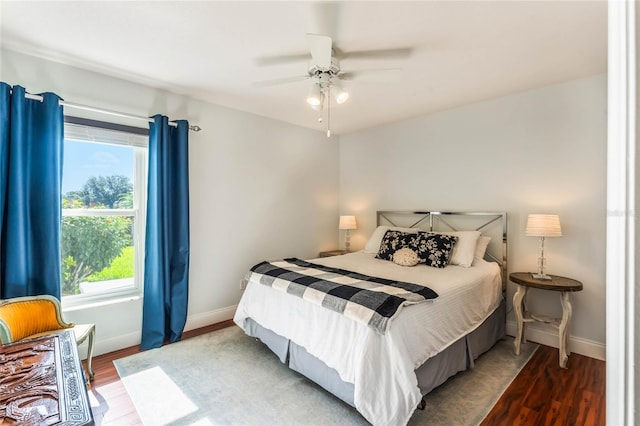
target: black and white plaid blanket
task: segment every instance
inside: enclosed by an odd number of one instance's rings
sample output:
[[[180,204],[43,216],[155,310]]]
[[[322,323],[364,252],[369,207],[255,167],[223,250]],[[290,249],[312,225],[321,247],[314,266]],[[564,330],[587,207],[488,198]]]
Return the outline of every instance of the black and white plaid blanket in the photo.
[[[253,280],[335,311],[373,328],[379,333],[384,334],[391,320],[399,313],[402,306],[418,303],[437,298],[438,294],[429,288],[420,285],[369,276],[351,271],[315,264],[295,258],[290,258],[279,261],[262,262],[254,266],[247,275],[247,280]]]

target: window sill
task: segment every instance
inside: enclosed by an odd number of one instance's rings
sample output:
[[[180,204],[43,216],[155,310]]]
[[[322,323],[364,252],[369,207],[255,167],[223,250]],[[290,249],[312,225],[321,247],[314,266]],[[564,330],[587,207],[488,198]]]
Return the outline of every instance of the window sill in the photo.
[[[70,305],[65,306],[64,299],[62,302],[62,312],[70,312],[88,309],[110,305],[115,304],[130,302],[140,300],[144,297],[137,295],[132,295],[128,296],[118,297],[100,300],[96,300],[83,302],[76,302]]]

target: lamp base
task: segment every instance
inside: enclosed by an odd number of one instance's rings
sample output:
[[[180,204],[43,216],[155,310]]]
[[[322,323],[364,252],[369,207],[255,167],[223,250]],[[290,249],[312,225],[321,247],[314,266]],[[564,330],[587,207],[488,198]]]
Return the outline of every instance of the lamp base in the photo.
[[[531,274],[533,279],[542,280],[552,280],[552,277],[546,274],[534,273]]]

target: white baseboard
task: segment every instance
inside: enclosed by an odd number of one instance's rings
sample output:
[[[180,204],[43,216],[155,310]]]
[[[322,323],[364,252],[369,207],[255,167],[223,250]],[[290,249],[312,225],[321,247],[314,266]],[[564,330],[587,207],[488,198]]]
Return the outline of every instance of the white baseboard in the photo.
[[[141,340],[141,331],[137,331],[105,339],[96,339],[94,346],[94,356],[103,354],[126,348],[139,345]],[[86,358],[86,352],[87,346],[86,343],[79,347],[79,354],[82,359]]]
[[[601,360],[606,360],[606,345],[599,342],[589,340],[577,337],[570,336],[569,344],[570,351],[576,353],[593,358]],[[531,323],[527,325],[526,336],[527,340],[555,348],[559,348],[559,338],[557,329],[550,327],[545,327],[541,324]],[[507,321],[507,334],[511,336],[515,336],[517,329],[516,321]]]
[[[231,306],[193,315],[187,318],[187,321],[185,327],[185,331],[191,330],[232,319],[238,306],[236,304]]]
[[[94,356],[100,355],[133,346],[139,345],[141,340],[141,331],[137,331],[105,339],[96,339],[94,346]],[[191,330],[213,324],[232,319],[236,311],[237,305],[231,306],[189,316],[185,325],[185,331]],[[82,359],[86,358],[87,345],[83,344],[79,349],[79,354]]]

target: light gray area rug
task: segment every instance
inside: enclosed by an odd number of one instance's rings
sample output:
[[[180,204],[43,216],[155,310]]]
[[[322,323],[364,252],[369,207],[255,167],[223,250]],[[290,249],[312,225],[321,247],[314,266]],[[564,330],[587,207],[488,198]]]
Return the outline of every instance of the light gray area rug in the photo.
[[[234,326],[114,361],[117,370],[142,420],[145,425],[300,425],[365,425],[370,424],[351,407],[302,376],[285,367],[266,346],[245,334],[240,328]],[[474,369],[456,375],[426,397],[427,407],[424,411],[415,410],[410,425],[478,425],[538,347],[534,344],[524,344],[519,358],[513,354],[513,339],[509,338],[500,342],[477,360]]]

